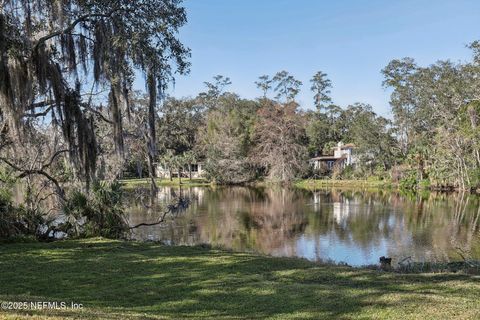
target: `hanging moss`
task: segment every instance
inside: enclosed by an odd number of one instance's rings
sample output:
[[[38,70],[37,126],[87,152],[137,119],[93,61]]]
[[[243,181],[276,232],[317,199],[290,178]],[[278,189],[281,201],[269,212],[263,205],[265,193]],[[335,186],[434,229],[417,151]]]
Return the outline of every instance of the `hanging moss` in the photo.
[[[119,91],[116,86],[112,85],[110,92],[110,99],[109,99],[113,122],[114,136],[114,140],[117,153],[119,157],[124,158],[124,146],[123,133],[122,118],[119,103]]]
[[[85,99],[86,92],[80,90],[82,85],[92,87],[88,91],[109,89],[108,97],[110,118],[105,120],[113,125],[113,139],[119,159],[124,156],[123,128],[123,114],[130,114],[129,94],[136,71],[151,75],[153,85],[149,89],[151,97],[150,109],[155,108],[157,91],[153,88],[157,83],[165,84],[173,73],[170,63],[177,65],[177,71],[181,73],[188,71],[188,50],[175,38],[178,30],[186,21],[185,11],[177,1],[156,0],[139,3],[125,0],[113,1],[46,0],[10,0],[5,2],[0,15],[0,94],[1,120],[12,124],[7,126],[0,122],[3,133],[6,127],[8,136],[21,137],[20,132],[8,129],[34,126],[37,116],[48,114],[52,126],[59,128],[70,151],[69,158],[75,170],[78,179],[86,181],[87,187],[95,175],[97,152],[93,115],[99,108],[91,104],[91,96]],[[150,125],[151,141],[155,140],[154,126]],[[150,122],[154,123],[155,115],[152,111]]]
[[[86,118],[83,113],[80,107],[79,96],[78,92],[70,91],[65,95],[65,99],[61,109],[63,117],[62,123],[63,133],[65,139],[71,147],[69,153],[70,158],[80,176],[84,178],[88,189],[90,182],[95,176],[97,153],[97,147],[93,125],[93,118]]]

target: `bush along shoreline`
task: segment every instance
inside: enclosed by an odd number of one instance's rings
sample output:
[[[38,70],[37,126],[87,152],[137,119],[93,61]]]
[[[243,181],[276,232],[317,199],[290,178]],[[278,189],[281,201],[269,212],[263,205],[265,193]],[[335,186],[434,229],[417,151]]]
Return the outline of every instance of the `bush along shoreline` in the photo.
[[[308,189],[319,188],[327,188],[331,187],[344,188],[363,188],[395,190],[407,192],[423,192],[427,191],[444,192],[467,192],[476,195],[480,195],[480,189],[475,187],[464,189],[451,185],[433,185],[427,180],[423,180],[418,183],[416,182],[412,183],[408,183],[402,180],[400,181],[394,182],[389,179],[378,180],[376,179],[339,179],[327,178],[325,179],[303,179],[295,181],[293,184],[297,187]]]

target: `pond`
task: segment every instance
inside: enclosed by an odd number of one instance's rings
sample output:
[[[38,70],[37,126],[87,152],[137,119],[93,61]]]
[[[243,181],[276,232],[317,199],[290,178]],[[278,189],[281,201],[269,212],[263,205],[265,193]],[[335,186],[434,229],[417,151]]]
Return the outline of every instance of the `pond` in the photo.
[[[299,257],[311,260],[345,262],[354,266],[377,264],[380,256],[393,257],[393,264],[408,256],[414,261],[457,261],[462,259],[460,254],[480,260],[480,205],[478,197],[462,193],[444,194],[402,195],[396,192],[380,191],[328,189],[312,191],[294,188],[274,187],[200,187],[184,188],[162,187],[155,198],[157,203],[167,203],[173,196],[181,194],[192,199],[188,209],[160,225],[139,227],[131,236],[138,240],[152,240],[174,245],[186,245],[207,244],[237,251],[255,252],[276,256]],[[131,192],[128,211],[130,224],[157,221],[162,209],[157,206],[150,206]]]

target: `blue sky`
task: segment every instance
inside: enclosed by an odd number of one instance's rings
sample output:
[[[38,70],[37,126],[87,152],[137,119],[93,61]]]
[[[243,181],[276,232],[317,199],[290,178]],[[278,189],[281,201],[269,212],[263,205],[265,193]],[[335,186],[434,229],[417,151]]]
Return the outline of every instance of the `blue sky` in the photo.
[[[261,74],[271,75],[284,68],[304,83],[298,100],[304,109],[312,107],[312,95],[309,90],[309,79],[318,70],[326,72],[333,83],[332,95],[334,102],[343,106],[356,102],[370,103],[378,113],[385,116],[390,116],[388,101],[390,94],[381,87],[382,78],[380,71],[391,59],[409,56],[415,58],[419,64],[426,65],[441,59],[466,60],[470,58],[470,52],[464,46],[472,41],[480,38],[480,0],[404,0],[400,1],[386,0],[340,0],[336,1],[294,0],[187,0],[183,3],[187,7],[188,23],[181,31],[180,38],[192,51],[191,72],[187,77],[179,76],[170,94],[177,97],[194,96],[204,88],[203,82],[218,74],[229,76],[233,83],[229,90],[234,91],[246,98],[253,98],[261,95],[254,83]]]

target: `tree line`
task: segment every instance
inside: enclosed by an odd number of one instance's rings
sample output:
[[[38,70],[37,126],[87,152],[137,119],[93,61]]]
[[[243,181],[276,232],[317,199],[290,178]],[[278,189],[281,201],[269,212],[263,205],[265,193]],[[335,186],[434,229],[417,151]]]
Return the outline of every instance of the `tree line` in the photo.
[[[389,120],[377,115],[369,105],[358,103],[343,108],[331,103],[330,90],[332,84],[325,73],[317,72],[311,79],[311,89],[314,93],[315,109],[304,109],[295,101],[302,83],[286,71],[280,71],[271,77],[266,75],[260,76],[256,84],[261,92],[257,99],[245,99],[228,89],[232,83],[230,78],[220,75],[215,76],[212,81],[205,82],[205,91],[192,98],[181,98],[167,97],[159,107],[159,118],[157,122],[159,162],[176,172],[194,162],[202,162],[207,178],[218,183],[233,184],[250,182],[260,179],[275,181],[289,181],[314,175],[327,177],[331,172],[313,172],[308,160],[313,156],[330,153],[333,146],[339,141],[355,143],[359,156],[359,165],[349,173],[350,177],[364,177],[376,174],[384,174],[395,162],[393,131]],[[130,174],[139,176],[138,168],[146,168],[145,156],[139,158],[140,142],[136,139],[127,151]]]
[[[477,189],[480,184],[480,156],[479,152],[480,134],[479,126],[480,114],[479,86],[480,60],[480,42],[476,41],[469,45],[473,56],[471,61],[465,62],[439,61],[427,67],[420,67],[413,58],[394,59],[382,71],[384,78],[383,85],[392,90],[390,105],[394,116],[395,134],[400,159],[405,166],[410,169],[405,178],[409,185],[414,185],[423,180],[428,184],[439,187],[456,187],[462,189]]]

